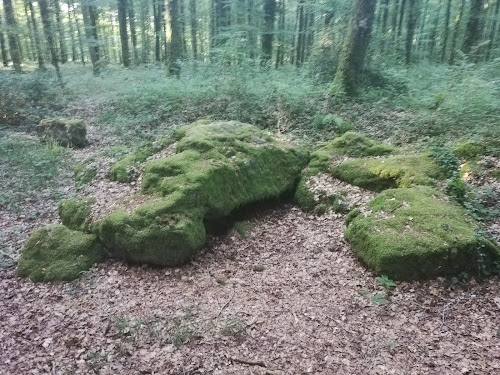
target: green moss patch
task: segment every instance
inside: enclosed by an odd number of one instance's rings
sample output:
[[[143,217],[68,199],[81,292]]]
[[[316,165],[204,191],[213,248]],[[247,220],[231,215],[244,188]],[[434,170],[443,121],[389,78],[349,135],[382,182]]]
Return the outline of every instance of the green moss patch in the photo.
[[[64,200],[59,203],[58,210],[59,215],[63,224],[71,230],[88,231],[90,227],[90,221],[91,207],[95,200],[94,198],[84,197],[82,198],[77,198]]]
[[[484,148],[477,144],[465,141],[456,145],[453,149],[453,153],[459,157],[464,159],[466,160],[470,160],[475,158],[479,155],[480,155],[484,152]]]
[[[142,188],[143,193],[152,195],[151,201],[142,205],[130,214],[123,211],[115,212],[94,225],[95,232],[112,254],[125,260],[171,266],[179,265],[191,259],[205,242],[205,223],[225,217],[242,206],[260,201],[279,197],[285,193],[293,191],[301,170],[307,161],[307,154],[285,143],[275,140],[268,134],[251,125],[235,122],[218,122],[200,121],[177,130],[176,135],[178,142],[176,154],[166,158],[151,161],[146,164]]]
[[[97,174],[97,169],[96,167],[91,165],[89,166],[83,163],[76,165],[74,172],[74,177],[76,186],[78,187],[89,184],[94,178]]]
[[[436,181],[444,179],[446,177],[440,166],[425,154],[420,154],[416,155],[401,155],[378,159],[368,158],[355,159],[344,162],[336,166],[332,167],[331,172],[334,177],[351,184],[375,191],[381,191],[389,188],[393,188],[397,187],[406,188],[418,185],[427,185],[431,186],[435,185]]]
[[[484,271],[500,258],[500,249],[476,233],[474,223],[458,205],[450,203],[445,195],[430,187],[419,186],[407,189],[391,189],[383,192],[370,202],[371,215],[367,216],[359,214],[350,218],[350,224],[345,233],[345,237],[358,257],[369,267],[379,274],[383,274],[398,280],[409,280],[430,278],[442,275],[458,274],[465,271],[474,273]]]
[[[109,174],[109,178],[114,181],[125,183],[131,181],[138,175],[137,168],[140,164],[145,162],[149,157],[160,151],[174,142],[174,140],[170,138],[166,138],[152,144],[138,148],[136,151],[120,160],[111,167]]]
[[[21,257],[18,264],[18,275],[22,277],[28,277],[34,281],[69,281],[78,278],[81,272],[88,270],[94,264],[100,262],[104,259],[104,253],[102,248],[95,235],[87,234],[77,231],[73,231],[62,225],[51,225],[35,230],[26,243],[23,249]]]

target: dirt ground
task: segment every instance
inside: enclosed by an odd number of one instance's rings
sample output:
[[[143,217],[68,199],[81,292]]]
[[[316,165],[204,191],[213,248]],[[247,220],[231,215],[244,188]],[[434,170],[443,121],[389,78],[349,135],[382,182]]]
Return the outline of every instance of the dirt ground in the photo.
[[[0,269],[0,374],[372,374],[492,374],[500,372],[500,281],[497,276],[479,284],[473,281],[451,285],[449,280],[440,279],[428,282],[398,283],[397,287],[385,287],[357,261],[342,238],[344,220],[341,215],[332,213],[318,217],[305,214],[291,204],[259,210],[227,235],[210,238],[203,254],[184,267],[171,269],[124,265],[110,260],[85,274],[81,280],[70,283],[38,284],[17,277],[13,268]]]

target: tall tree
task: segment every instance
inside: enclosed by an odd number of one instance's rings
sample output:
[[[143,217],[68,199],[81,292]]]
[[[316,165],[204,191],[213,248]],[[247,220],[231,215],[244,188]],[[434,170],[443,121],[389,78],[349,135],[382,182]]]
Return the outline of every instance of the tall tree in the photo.
[[[8,28],[7,32],[7,36],[9,48],[11,59],[13,63],[14,71],[18,72],[22,71],[21,65],[22,63],[20,47],[18,40],[17,30],[18,30],[17,22],[14,14],[14,10],[12,0],[3,0],[3,3],[6,21]]]
[[[98,75],[100,72],[100,66],[99,62],[100,58],[99,44],[99,40],[97,32],[97,23],[98,15],[96,7],[94,0],[82,0],[82,11],[85,30],[86,39],[93,68],[94,75]]]
[[[484,0],[470,0],[470,7],[469,18],[466,26],[464,39],[462,47],[462,51],[466,54],[471,54],[473,48],[479,41],[481,37],[482,16],[484,7]]]
[[[452,0],[448,0],[445,12],[445,14],[444,31],[442,49],[441,54],[441,62],[445,62],[447,43],[449,35],[449,25],[451,10],[451,6]]]
[[[454,64],[456,51],[456,46],[458,37],[458,33],[460,28],[461,20],[462,20],[465,6],[465,0],[461,0],[461,4],[460,5],[458,14],[456,18],[455,19],[454,31],[453,32],[450,50],[449,64]]]
[[[262,61],[266,62],[270,61],[272,57],[272,50],[274,34],[274,29],[276,9],[276,0],[264,0],[264,16],[263,31],[261,39],[262,47]]]
[[[285,2],[284,0],[278,0],[278,35],[277,33],[278,40],[278,44],[276,53],[276,57],[275,68],[278,68],[279,65],[283,65],[284,61],[284,57],[285,53],[284,54],[285,42],[285,17],[286,13]]]
[[[80,53],[80,57],[83,64],[85,65],[85,56],[83,42],[83,34],[81,28],[79,17],[78,13],[76,12],[74,6],[73,8],[73,12],[76,28]]]
[[[385,35],[387,31],[387,27],[389,15],[389,0],[382,0],[381,7],[381,13],[382,11],[381,20],[381,24],[380,31],[382,39],[381,42],[381,51],[382,53],[385,48]]]
[[[405,61],[408,66],[411,62],[411,54],[416,25],[417,25],[419,10],[419,0],[409,0],[408,9],[407,32],[406,36],[405,53]]]
[[[127,0],[129,1],[127,9],[128,9],[128,13],[129,25],[134,56],[134,62],[136,65],[140,62],[139,61],[137,42],[137,36],[135,22],[135,13],[133,0]]]
[[[54,9],[56,18],[59,47],[61,57],[61,61],[64,65],[68,60],[68,56],[65,39],[66,39],[63,25],[60,5],[58,0],[53,0]]]
[[[500,0],[496,0],[496,3],[494,12],[493,17],[492,24],[490,29],[489,40],[486,53],[486,58],[487,62],[490,58],[491,52],[492,47],[494,43],[496,30],[497,28],[497,23],[499,15],[500,4]]]
[[[211,0],[212,7],[211,14],[211,33],[210,37],[211,41],[211,47],[219,47],[225,44],[227,37],[225,34],[228,28],[231,24],[231,3],[226,0]]]
[[[77,47],[75,39],[75,32],[72,18],[71,9],[71,0],[66,0],[67,8],[68,23],[69,29],[69,37],[71,48],[71,57],[73,62],[77,61]]]
[[[31,0],[27,0],[27,6],[29,11],[31,24],[32,24],[32,28],[34,33],[36,53],[38,62],[39,69],[43,71],[44,70],[46,69],[43,56],[42,44],[38,30],[38,27],[36,22],[34,8]]]
[[[190,19],[191,33],[191,43],[193,55],[193,59],[197,59],[198,55],[198,48],[197,44],[198,44],[197,40],[198,24],[197,15],[196,0],[189,0]]]
[[[51,62],[55,69],[56,69],[56,73],[62,86],[62,77],[59,66],[59,62],[58,57],[52,24],[51,15],[48,7],[47,0],[38,0],[39,4],[42,23],[50,54],[51,58]]]
[[[436,40],[441,10],[442,0],[438,0],[437,9],[437,10],[434,15],[431,25],[431,29],[429,35],[429,56],[428,54],[429,59],[432,59],[434,55],[434,51],[436,44]]]
[[[4,34],[3,35],[2,28],[2,24],[3,24],[2,20],[2,16],[0,13],[0,47],[2,59],[2,62],[4,67],[8,67],[8,58],[7,51]]]
[[[124,67],[130,67],[130,55],[128,42],[127,21],[127,0],[118,0],[118,16],[120,36],[122,56],[122,60]]]
[[[349,27],[348,34],[345,40],[336,74],[333,83],[333,93],[344,93],[348,96],[353,96],[357,95],[359,90],[360,78],[364,64],[365,57],[370,38],[371,33],[375,16],[376,0],[356,0],[353,13]]]
[[[181,61],[183,56],[182,33],[182,29],[180,17],[179,0],[168,0],[168,8],[170,27],[171,35],[170,46],[170,50],[167,59],[168,70],[169,74],[179,77],[181,70]]]
[[[306,21],[306,16],[304,8],[305,0],[299,0],[297,5],[296,18],[297,30],[295,48],[295,64],[297,67],[301,66],[303,62],[303,58],[304,54],[303,53],[305,41]]]

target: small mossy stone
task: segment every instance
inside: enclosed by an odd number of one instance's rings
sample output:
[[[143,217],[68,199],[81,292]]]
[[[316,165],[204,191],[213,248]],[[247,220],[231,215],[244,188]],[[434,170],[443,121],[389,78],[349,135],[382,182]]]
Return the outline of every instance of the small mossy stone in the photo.
[[[105,258],[104,250],[102,246],[98,241],[95,235],[71,230],[64,226],[56,224],[37,229],[33,233],[29,238],[23,248],[17,271],[19,276],[23,277],[27,277],[35,281],[41,281],[45,282],[54,281],[70,281],[78,278],[81,273],[88,270],[94,264],[100,262]]]
[[[86,127],[83,121],[79,120],[62,118],[43,119],[36,128],[38,137],[43,141],[53,140],[62,145],[63,146],[72,146],[80,148],[87,146],[88,142],[86,138]]]
[[[442,180],[446,177],[441,167],[426,154],[418,154],[416,155],[400,155],[384,158],[363,158],[346,161],[331,168],[331,172],[332,176],[348,183],[375,191],[381,191],[389,188],[393,188],[397,187],[406,188],[418,185],[423,185],[434,186],[438,180]]]
[[[76,198],[64,200],[61,201],[58,206],[58,212],[63,225],[72,230],[89,231],[90,227],[90,221],[91,207],[95,200],[94,198],[86,197]]]
[[[384,191],[369,203],[371,213],[367,216],[360,214],[350,218],[351,222],[345,233],[345,237],[355,253],[366,265],[377,273],[398,280],[406,280],[425,279],[443,275],[455,275],[461,272],[478,273],[500,259],[500,251],[497,246],[480,236],[475,232],[475,223],[469,218],[461,207],[448,201],[445,195],[430,187],[419,186],[414,188],[402,189],[392,189]]]
[[[175,212],[170,204],[166,202],[153,200],[140,206],[132,215],[122,211],[117,211],[109,215],[94,225],[94,231],[113,256],[119,259],[137,263],[146,263],[164,266],[178,266],[185,263],[195,256],[205,242],[206,235],[201,212]]]
[[[362,134],[351,132],[346,132],[345,134],[332,140],[330,143],[316,151],[321,154],[334,154],[354,157],[373,156],[381,156],[391,154],[397,151],[395,148],[387,144],[377,141],[371,139]]]
[[[74,172],[74,177],[76,186],[78,187],[89,184],[94,178],[97,174],[97,168],[94,166],[88,166],[82,163],[76,166]]]

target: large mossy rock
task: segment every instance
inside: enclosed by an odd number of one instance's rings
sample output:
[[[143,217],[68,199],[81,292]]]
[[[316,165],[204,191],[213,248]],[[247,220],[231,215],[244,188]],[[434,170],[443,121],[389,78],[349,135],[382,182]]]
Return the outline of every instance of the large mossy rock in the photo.
[[[205,222],[225,217],[241,207],[254,202],[277,198],[293,190],[301,171],[308,159],[307,155],[288,144],[274,139],[267,133],[251,125],[235,122],[218,122],[200,121],[179,129],[176,133],[178,143],[175,155],[146,163],[142,189],[143,193],[152,195],[151,201],[144,204],[130,214],[119,210],[94,225],[95,232],[112,254],[125,260],[171,266],[179,265],[191,259],[205,242]]]
[[[63,146],[73,146],[79,148],[85,147],[88,143],[86,137],[86,127],[83,121],[63,118],[54,118],[42,120],[36,128],[37,134],[42,141],[53,140],[62,145]]]
[[[64,226],[56,224],[37,229],[33,233],[29,238],[24,246],[17,270],[19,276],[24,277],[28,277],[34,281],[69,281],[78,278],[81,272],[88,270],[94,264],[100,262],[104,259],[104,251],[102,246],[98,241],[95,235],[91,234],[87,234],[77,231],[71,230]]]
[[[351,221],[345,233],[345,237],[352,247],[356,255],[370,268],[379,274],[387,275],[391,278],[399,280],[410,280],[430,278],[441,275],[451,275],[463,272],[478,272],[485,271],[496,261],[500,260],[500,249],[476,233],[474,223],[458,205],[449,202],[445,195],[430,187],[419,186],[414,188],[385,190],[369,203],[371,213],[367,216],[360,214]]]
[[[397,149],[387,144],[369,139],[364,135],[352,132],[348,132],[343,135],[334,139],[328,144],[311,153],[309,164],[303,172],[295,193],[295,199],[301,208],[305,211],[313,211],[317,205],[324,203],[314,199],[315,195],[308,186],[308,181],[311,177],[316,176],[321,173],[329,173],[332,162],[340,157],[356,157],[383,156],[396,153]]]
[[[406,188],[419,185],[434,186],[438,180],[442,180],[447,177],[439,165],[426,154],[417,154],[415,155],[400,155],[383,158],[364,158],[349,160],[331,168],[331,172],[332,176],[346,182],[369,190],[380,191],[390,188]]]

